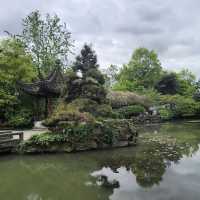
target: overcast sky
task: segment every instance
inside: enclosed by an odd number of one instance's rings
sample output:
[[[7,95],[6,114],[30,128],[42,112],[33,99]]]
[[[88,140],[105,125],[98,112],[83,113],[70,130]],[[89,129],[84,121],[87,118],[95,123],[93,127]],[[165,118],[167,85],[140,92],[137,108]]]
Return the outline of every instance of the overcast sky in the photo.
[[[86,42],[92,44],[98,55],[100,65],[104,68],[111,64],[121,65],[128,62],[134,49],[140,47],[145,47],[149,49],[154,49],[158,54],[163,67],[170,70],[178,70],[182,68],[188,68],[200,77],[200,0],[108,0],[0,0],[0,36],[4,35],[3,31],[6,30],[13,33],[19,33],[21,30],[21,20],[32,11],[37,9],[44,13],[57,13],[63,22],[67,23],[72,33],[72,37],[75,41],[75,52],[79,51],[80,47]]]

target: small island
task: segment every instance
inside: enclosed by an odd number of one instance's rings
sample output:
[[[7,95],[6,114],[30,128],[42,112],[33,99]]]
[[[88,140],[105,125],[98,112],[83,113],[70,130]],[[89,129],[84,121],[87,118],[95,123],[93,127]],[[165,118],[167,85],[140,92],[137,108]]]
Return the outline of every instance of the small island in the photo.
[[[137,131],[133,121],[131,120],[120,119],[113,110],[110,102],[107,96],[107,91],[104,86],[105,82],[104,75],[98,70],[99,66],[97,63],[97,57],[91,47],[85,44],[71,69],[65,74],[61,74],[61,67],[59,61],[56,62],[55,71],[45,80],[30,84],[21,84],[22,91],[33,96],[40,96],[44,98],[46,104],[45,108],[46,118],[43,123],[49,130],[49,132],[33,136],[27,141],[20,144],[19,150],[24,153],[45,152],[71,152],[105,148],[130,146],[136,144],[138,132]],[[52,97],[62,96],[61,97],[56,105],[52,111]]]

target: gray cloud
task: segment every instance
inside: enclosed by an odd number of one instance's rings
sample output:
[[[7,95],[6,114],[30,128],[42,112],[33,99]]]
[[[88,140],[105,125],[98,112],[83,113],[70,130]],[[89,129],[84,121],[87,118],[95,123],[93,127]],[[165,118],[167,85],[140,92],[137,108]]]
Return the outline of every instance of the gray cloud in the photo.
[[[67,22],[72,33],[72,37],[76,41],[75,52],[79,51],[84,42],[92,43],[99,57],[99,64],[103,67],[113,64],[121,65],[128,62],[134,49],[138,47],[146,47],[150,49],[154,49],[158,54],[163,66],[170,70],[178,70],[185,67],[189,67],[194,73],[200,77],[200,39],[198,36],[200,29],[200,18],[199,14],[200,0],[168,0],[164,1],[156,0],[101,0],[103,1],[95,0],[42,0],[8,0],[1,2],[0,13],[0,36],[4,35],[3,31],[7,30],[13,33],[18,33],[22,30],[21,21],[27,14],[38,8],[43,13],[58,13],[63,22]]]

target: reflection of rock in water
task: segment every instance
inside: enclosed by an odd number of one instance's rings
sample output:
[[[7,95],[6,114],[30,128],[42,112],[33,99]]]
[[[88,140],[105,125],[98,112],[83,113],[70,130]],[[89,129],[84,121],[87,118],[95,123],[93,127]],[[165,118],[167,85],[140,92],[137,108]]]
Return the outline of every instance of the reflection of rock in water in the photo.
[[[111,181],[107,179],[109,178],[108,177],[104,175],[100,175],[98,178],[98,182],[100,182],[102,186],[106,187],[107,188],[119,188],[120,184],[119,186],[119,181],[115,180],[115,179]]]
[[[97,185],[102,186],[108,188],[115,189],[113,188],[118,188],[120,187],[119,182],[116,178],[117,178],[116,174],[109,168],[105,167],[104,166],[101,170],[93,172],[91,175],[92,176],[96,178],[97,179],[96,183]]]

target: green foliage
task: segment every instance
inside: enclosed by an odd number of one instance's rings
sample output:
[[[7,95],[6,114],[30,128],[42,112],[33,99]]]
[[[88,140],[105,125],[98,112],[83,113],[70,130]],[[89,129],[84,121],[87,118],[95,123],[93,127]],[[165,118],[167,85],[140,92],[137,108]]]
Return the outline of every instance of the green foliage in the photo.
[[[120,117],[126,119],[130,119],[132,117],[137,116],[144,113],[146,110],[143,106],[139,105],[134,105],[130,106],[126,106],[116,110],[116,112],[118,112]]]
[[[163,121],[170,120],[174,118],[174,114],[173,111],[168,108],[160,108],[159,111],[160,116]]]
[[[108,104],[103,104],[101,105],[100,105],[96,107],[94,115],[97,117],[108,118],[115,118],[115,114],[112,109],[112,107]]]
[[[68,146],[72,147],[78,143],[83,142],[83,143],[91,139],[91,137],[93,133],[94,125],[93,123],[89,123],[85,124],[85,123],[74,124],[68,123],[64,123],[66,124],[62,124],[62,132],[53,132],[55,133],[50,132],[42,133],[44,134],[33,135],[29,140],[22,144],[21,148],[24,149],[25,149],[29,146],[38,146],[44,148],[49,147],[53,145],[58,144],[60,145],[64,143],[70,145]]]
[[[97,137],[95,130],[101,128],[101,124],[95,123],[75,123],[77,124],[71,123],[62,123],[64,124],[60,125],[62,128],[62,132],[53,132],[55,133],[49,132],[32,136],[28,141],[22,144],[22,148],[25,149],[29,146],[38,146],[44,148],[49,147],[53,145],[58,144],[60,145],[64,143],[73,149],[77,145],[81,143],[83,144],[90,141],[96,137]],[[98,138],[103,141],[100,142],[105,142],[109,143],[112,136],[110,131],[106,131],[105,135],[103,135],[103,138]]]
[[[23,152],[31,152],[32,148],[37,150],[35,151],[46,152],[53,150],[55,153],[56,149],[60,150],[64,146],[64,150],[68,151],[68,152],[81,150],[94,149],[106,147],[110,147],[120,141],[131,141],[137,134],[135,127],[129,121],[125,120],[105,120],[101,122],[94,121],[96,122],[84,123],[85,122],[80,123],[72,122],[60,121],[56,124],[56,128],[54,132],[49,132],[38,135],[33,136],[28,140],[20,144],[20,150]]]
[[[98,69],[99,65],[97,63],[97,57],[95,53],[91,48],[91,47],[85,44],[82,50],[81,49],[81,54],[77,57],[72,67],[75,73],[75,76],[73,76],[69,77],[68,84],[68,94],[66,98],[66,101],[71,101],[77,98],[87,98],[95,101],[99,103],[100,104],[105,103],[106,97],[106,91],[103,85],[105,82],[103,74]]]
[[[95,123],[80,123],[78,124],[64,124],[63,127],[63,133],[68,139],[68,141],[73,142],[84,142],[88,140],[89,140],[93,133],[95,125]]]
[[[160,62],[158,59],[157,54],[153,51],[149,51],[148,49],[142,48],[138,48],[134,52],[130,61],[127,65],[124,65],[118,76],[119,83],[123,85],[125,82],[126,84],[128,80],[129,81],[134,85],[133,90],[130,87],[129,91],[134,91],[140,89],[140,87],[149,88],[153,88],[158,80],[160,79],[162,72],[162,70]]]
[[[164,95],[168,94],[173,95],[178,93],[180,89],[179,84],[179,82],[176,74],[174,73],[168,73],[170,74],[165,74],[161,79],[156,85],[155,87],[157,91]]]
[[[85,77],[90,77],[96,80],[97,80],[98,83],[102,85],[105,83],[105,79],[102,73],[98,70],[94,69],[92,69],[88,70],[85,74]]]
[[[114,84],[112,89],[115,91],[127,91],[134,92],[143,93],[145,90],[144,86],[140,85],[136,82],[131,81],[133,80],[122,79],[122,77],[119,81]]]
[[[188,96],[192,97],[197,90],[197,88],[195,80],[196,79],[194,74],[193,74],[187,69],[182,70],[180,73],[177,74],[179,83],[180,90],[179,88],[179,94],[184,96]]]
[[[198,90],[195,94],[194,92],[193,98],[194,100],[200,102],[200,92]]]
[[[36,74],[34,70],[34,69],[31,56],[25,52],[25,50],[22,44],[19,40],[13,39],[5,39],[0,41],[0,114],[0,119],[5,120],[5,112],[12,110],[14,107],[20,103],[19,100],[17,86],[17,81],[26,81],[28,82],[35,78]]]
[[[200,104],[193,99],[194,98],[188,97],[184,97],[180,95],[174,95],[172,96],[166,95],[162,96],[161,95],[160,103],[163,104],[168,104],[171,111],[172,111],[175,118],[183,117],[194,116],[198,113],[199,113],[200,109]]]
[[[45,133],[36,135],[33,135],[28,141],[23,144],[25,146],[23,147],[30,145],[37,145],[43,147],[47,147],[53,144],[54,143],[59,143],[66,142],[67,139],[66,138],[63,134],[53,134],[49,132]]]
[[[70,51],[72,44],[71,37],[71,33],[68,31],[66,23],[62,24],[60,19],[57,15],[51,16],[48,14],[43,18],[37,9],[36,11],[30,13],[23,21],[23,31],[19,38],[23,42],[27,50],[32,56],[39,76],[48,75],[53,69],[51,68],[55,66],[56,59],[60,59],[64,65],[66,64],[68,55]]]
[[[171,73],[163,75],[163,76],[159,82],[157,83],[155,88],[163,95],[168,94],[172,95],[179,94],[183,96],[193,96],[197,91],[197,85],[195,81],[196,80],[195,75],[191,73],[188,69],[184,69],[177,73]]]
[[[13,113],[6,113],[6,117],[8,120],[8,124],[10,127],[17,128],[29,128],[33,126],[33,123],[32,114],[30,110],[22,109],[20,109],[20,110],[16,112],[16,111]]]
[[[73,101],[69,103],[63,102],[60,103],[56,108],[51,116],[51,117],[46,120],[45,125],[50,126],[55,126],[55,124],[59,121],[64,121],[80,123],[84,122],[86,123],[90,123],[95,122],[96,118],[101,119],[106,118],[110,118],[115,117],[115,115],[112,110],[111,106],[108,104],[98,104],[97,102],[90,99],[84,98],[78,98]]]
[[[76,60],[73,66],[74,71],[80,71],[82,73],[83,77],[85,77],[87,72],[90,70],[95,69],[95,70],[99,67],[97,63],[97,57],[95,53],[89,45],[85,44],[82,49],[80,55],[79,54],[76,58]]]

